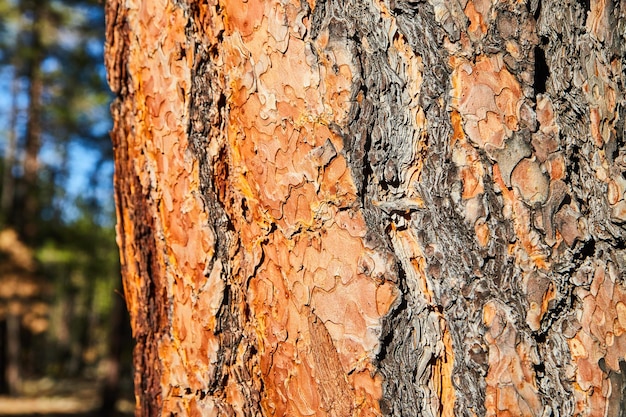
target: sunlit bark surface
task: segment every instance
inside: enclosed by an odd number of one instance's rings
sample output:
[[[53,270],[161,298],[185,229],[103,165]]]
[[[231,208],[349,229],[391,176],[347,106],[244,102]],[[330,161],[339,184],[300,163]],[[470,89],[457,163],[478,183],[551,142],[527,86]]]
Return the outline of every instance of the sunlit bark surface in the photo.
[[[625,110],[626,1],[354,0],[230,0],[226,1],[108,0],[107,65],[110,85],[118,97],[113,106],[118,226],[126,296],[137,346],[135,351],[137,415],[394,416],[623,416],[626,409],[626,250]]]

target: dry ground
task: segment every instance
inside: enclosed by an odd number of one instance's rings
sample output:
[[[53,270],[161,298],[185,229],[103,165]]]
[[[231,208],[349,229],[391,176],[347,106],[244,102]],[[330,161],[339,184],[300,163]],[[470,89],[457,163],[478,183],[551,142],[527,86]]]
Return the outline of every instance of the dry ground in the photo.
[[[46,379],[26,383],[24,387],[24,395],[19,397],[0,396],[0,416],[11,416],[30,417],[38,416],[61,417],[99,417],[98,412],[100,406],[99,387],[97,382],[86,380],[54,381]],[[116,403],[117,417],[129,417],[133,415],[132,393],[124,396]]]

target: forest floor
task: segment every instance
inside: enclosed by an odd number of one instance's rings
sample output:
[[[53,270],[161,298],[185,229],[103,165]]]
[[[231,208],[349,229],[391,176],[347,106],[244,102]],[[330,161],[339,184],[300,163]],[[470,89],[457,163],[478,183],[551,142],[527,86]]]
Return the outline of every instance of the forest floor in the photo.
[[[24,385],[24,395],[17,397],[0,396],[0,416],[39,417],[45,416],[52,417],[99,417],[98,413],[101,403],[99,395],[99,385],[97,381],[86,380],[82,379],[61,381],[54,381],[50,379],[36,380]],[[122,396],[116,403],[116,417],[129,417],[133,416],[134,405],[132,401],[132,392]]]

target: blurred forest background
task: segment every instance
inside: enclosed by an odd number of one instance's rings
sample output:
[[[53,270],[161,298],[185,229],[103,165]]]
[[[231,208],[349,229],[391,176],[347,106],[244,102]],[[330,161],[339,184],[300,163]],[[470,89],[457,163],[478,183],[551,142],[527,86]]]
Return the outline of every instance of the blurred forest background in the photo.
[[[0,407],[0,414],[33,414],[87,412],[110,415],[118,398],[132,397],[130,331],[122,296],[114,228],[115,220],[112,181],[112,152],[108,132],[111,126],[109,106],[112,97],[108,88],[103,64],[104,22],[103,3],[97,0],[0,0]],[[29,411],[28,404],[38,409]]]

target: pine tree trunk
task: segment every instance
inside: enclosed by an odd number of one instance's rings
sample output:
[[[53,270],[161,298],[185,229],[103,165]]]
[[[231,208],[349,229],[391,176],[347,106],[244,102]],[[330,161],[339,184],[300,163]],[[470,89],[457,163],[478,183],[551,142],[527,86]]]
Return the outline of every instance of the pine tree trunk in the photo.
[[[17,228],[20,234],[27,242],[32,243],[37,233],[37,218],[39,210],[38,181],[40,167],[39,162],[39,155],[42,144],[42,125],[44,121],[42,112],[44,88],[44,75],[41,67],[44,59],[44,23],[47,10],[47,1],[33,3],[28,11],[32,13],[32,24],[29,35],[31,39],[27,61],[28,97],[28,105],[24,144],[23,171],[20,187],[12,213]]]
[[[106,368],[106,372],[103,385],[101,389],[100,394],[102,401],[99,411],[99,417],[109,417],[116,416],[116,403],[120,395],[120,382],[122,358],[123,342],[128,336],[128,326],[124,302],[121,297],[115,296],[111,313],[109,339],[107,349]]]
[[[10,217],[13,210],[16,178],[14,170],[16,162],[17,148],[17,123],[20,111],[17,100],[19,92],[19,80],[18,75],[14,72],[11,83],[11,107],[9,121],[9,125],[7,134],[8,138],[4,156],[4,167],[2,175],[2,189],[0,195],[0,220],[4,225]]]
[[[13,396],[18,396],[21,390],[22,377],[21,372],[20,349],[20,339],[21,335],[20,328],[20,319],[19,315],[10,310],[6,316],[6,338],[7,344],[6,348],[7,352],[6,361],[6,378],[9,394]],[[9,311],[13,306],[9,305]]]
[[[623,416],[626,409],[626,199],[625,97],[626,1],[597,1],[379,0],[261,1],[108,0],[107,61],[110,85],[118,97],[113,105],[118,227],[126,296],[137,346],[134,355],[138,415],[422,416]]]

